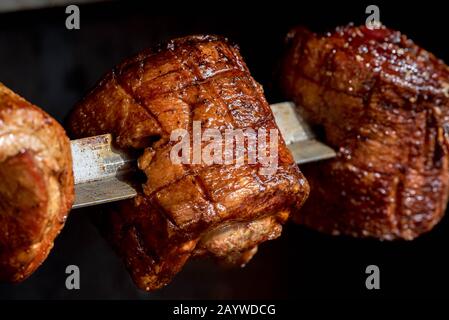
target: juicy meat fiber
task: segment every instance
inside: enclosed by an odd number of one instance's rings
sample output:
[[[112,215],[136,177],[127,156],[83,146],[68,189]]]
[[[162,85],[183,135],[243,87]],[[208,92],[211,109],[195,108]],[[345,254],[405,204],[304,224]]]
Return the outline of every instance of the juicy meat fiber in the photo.
[[[364,27],[346,26],[324,36],[318,35],[301,28],[294,29],[288,36],[289,49],[283,65],[283,87],[287,96],[296,102],[307,119],[323,131],[325,141],[339,151],[336,159],[306,166],[302,169],[311,183],[311,197],[296,220],[300,223],[330,234],[344,234],[360,237],[373,237],[390,240],[400,238],[410,240],[431,229],[443,216],[448,198],[448,143],[446,131],[449,119],[448,84],[449,74],[448,67],[430,53],[420,48],[398,32],[383,28],[371,31]]]
[[[278,237],[281,232],[281,225],[288,217],[291,210],[297,210],[308,196],[308,184],[297,167],[283,141],[279,142],[279,170],[272,176],[260,175],[260,164],[237,166],[231,165],[179,165],[171,163],[169,155],[174,143],[169,141],[171,131],[180,128],[192,131],[192,121],[201,121],[202,129],[215,128],[222,131],[233,128],[276,128],[273,116],[260,86],[252,78],[236,47],[230,45],[226,40],[212,36],[193,36],[171,41],[157,49],[144,52],[118,66],[104,78],[88,96],[77,105],[70,119],[70,128],[75,137],[112,133],[119,147],[143,150],[138,165],[148,178],[136,199],[111,205],[105,223],[108,237],[124,260],[134,280],[141,289],[154,290],[167,284],[191,256],[209,255],[230,263],[245,264],[256,251],[258,243]]]
[[[62,228],[73,201],[73,183],[72,164],[69,140],[63,129],[55,120],[8,89],[0,83],[0,280],[17,282],[26,278],[44,261],[53,245],[53,241]]]

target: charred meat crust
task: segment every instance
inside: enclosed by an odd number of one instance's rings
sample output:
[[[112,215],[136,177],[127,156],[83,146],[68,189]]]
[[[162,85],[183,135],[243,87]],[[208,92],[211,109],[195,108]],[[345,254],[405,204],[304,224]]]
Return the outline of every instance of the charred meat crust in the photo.
[[[300,207],[308,195],[308,184],[295,164],[282,139],[279,143],[279,169],[272,177],[259,175],[260,164],[238,166],[172,164],[169,155],[173,143],[168,140],[173,129],[183,128],[191,132],[193,121],[201,121],[202,129],[215,128],[222,132],[229,128],[277,128],[261,87],[251,76],[236,47],[223,38],[212,36],[192,36],[171,41],[155,49],[146,51],[122,63],[107,75],[75,108],[70,117],[70,129],[75,138],[112,132],[119,147],[143,150],[138,165],[148,178],[136,199],[109,206],[103,224],[107,236],[125,262],[136,284],[144,290],[155,290],[167,284],[191,256],[208,255],[234,263],[245,264],[255,252],[258,244],[279,236],[282,224],[292,210]]]
[[[449,69],[445,64],[398,32],[383,27],[376,30],[348,25],[325,35],[317,35],[303,28],[297,28],[291,31],[287,37],[288,50],[283,64],[283,88],[287,97],[295,101],[306,118],[323,131],[325,142],[339,151],[337,159],[308,165],[302,168],[311,185],[311,197],[295,220],[310,227],[327,233],[386,239],[412,239],[432,228],[443,217],[448,197],[448,152],[447,135],[444,130],[449,120],[448,83]]]
[[[32,105],[1,84],[0,85],[0,268],[0,280],[16,282],[24,280],[40,266],[47,256],[53,245],[53,241],[63,227],[67,214],[71,207],[74,199],[72,165],[69,139],[60,125],[40,109]]]

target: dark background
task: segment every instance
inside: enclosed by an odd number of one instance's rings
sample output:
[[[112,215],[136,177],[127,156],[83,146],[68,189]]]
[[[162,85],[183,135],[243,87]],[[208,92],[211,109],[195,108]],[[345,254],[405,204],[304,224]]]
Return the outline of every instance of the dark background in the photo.
[[[89,210],[73,210],[48,259],[28,280],[19,285],[0,284],[0,299],[243,299],[272,299],[316,297],[445,297],[449,291],[449,268],[447,244],[449,236],[449,218],[445,218],[434,230],[412,242],[383,242],[326,236],[293,224],[286,225],[281,239],[262,244],[258,253],[245,269],[224,269],[207,260],[191,261],[169,286],[154,293],[145,293],[135,287],[119,259],[100,236],[90,221],[89,215],[95,215],[100,208]],[[214,33],[224,35],[240,45],[242,54],[257,81],[264,85],[269,102],[278,102],[282,100],[276,89],[276,81],[273,74],[282,51],[283,37],[291,26],[302,24],[316,31],[325,31],[352,21],[358,24],[364,23],[366,4],[329,4],[319,1],[310,3],[274,1],[267,5],[261,2],[244,11],[241,3],[217,2],[204,3],[190,2],[185,9],[174,3],[145,5],[134,2],[121,2],[81,5],[81,30],[67,30],[65,26],[66,13],[64,7],[13,13],[0,14],[0,81],[62,122],[70,109],[105,72],[126,57],[164,40],[194,33]],[[391,5],[379,3],[382,22],[392,28],[399,29],[420,45],[444,60],[449,61],[447,17],[449,13],[441,4],[426,1]],[[365,289],[365,267],[371,264],[379,265],[381,272],[381,291],[369,291]],[[79,265],[81,272],[81,290],[68,291],[65,287],[65,267],[71,264]],[[154,16],[155,13],[173,13],[183,14],[176,16]]]

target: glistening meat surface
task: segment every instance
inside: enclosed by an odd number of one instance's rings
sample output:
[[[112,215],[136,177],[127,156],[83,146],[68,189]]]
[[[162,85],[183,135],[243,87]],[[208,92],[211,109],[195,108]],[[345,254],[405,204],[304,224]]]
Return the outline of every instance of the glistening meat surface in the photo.
[[[72,164],[69,140],[61,126],[52,118],[40,109],[21,98],[0,83],[0,280],[17,282],[23,280],[36,270],[45,259],[53,246],[53,241],[62,228],[73,202],[73,183]]]
[[[283,88],[288,98],[293,99],[299,106],[306,119],[323,131],[325,141],[339,152],[336,159],[304,166],[303,170],[311,185],[311,197],[301,212],[296,218],[298,222],[327,233],[386,239],[402,238],[410,240],[431,229],[443,216],[448,198],[448,143],[446,130],[449,123],[449,70],[445,64],[398,32],[383,27],[376,30],[370,30],[365,27],[346,26],[326,35],[318,35],[301,28],[294,29],[288,36],[288,51],[283,64]]]
[[[242,265],[249,261],[260,243],[278,237],[291,211],[299,209],[308,194],[308,184],[300,172],[281,138],[278,147],[279,159],[277,172],[270,176],[260,174],[261,163],[240,165],[174,164],[169,157],[173,143],[169,139],[172,131],[180,128],[191,132],[193,121],[201,121],[202,129],[213,128],[222,132],[226,129],[275,129],[276,125],[269,106],[264,97],[262,88],[252,78],[236,47],[231,45],[224,39],[212,36],[192,36],[171,41],[156,49],[144,52],[116,67],[77,105],[70,118],[70,128],[75,138],[112,132],[119,147],[142,150],[138,165],[148,178],[138,196],[132,200],[109,206],[103,226],[108,237],[124,260],[138,286],[146,290],[154,290],[166,285],[191,256],[211,255],[221,260]]]

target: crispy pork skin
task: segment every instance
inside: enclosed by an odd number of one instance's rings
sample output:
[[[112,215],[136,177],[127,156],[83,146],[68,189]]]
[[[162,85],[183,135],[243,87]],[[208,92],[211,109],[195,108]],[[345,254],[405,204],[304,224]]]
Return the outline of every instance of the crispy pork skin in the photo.
[[[69,140],[63,128],[52,118],[40,109],[26,101],[0,83],[0,280],[17,282],[26,278],[44,261],[53,245],[53,241],[64,225],[67,213],[71,208],[74,196],[73,191],[73,183],[72,164]]]
[[[318,35],[299,27],[289,33],[287,54],[283,63],[282,85],[287,97],[294,100],[305,117],[323,133],[323,140],[339,151],[336,159],[304,166],[303,170],[311,185],[311,197],[295,220],[312,228],[334,235],[343,234],[359,237],[373,237],[381,239],[412,239],[431,229],[443,216],[448,198],[448,155],[447,128],[449,117],[448,84],[449,76],[448,67],[430,53],[419,47],[398,32],[383,27],[375,30],[350,25],[325,35]]]
[[[252,256],[261,242],[277,238],[291,210],[297,210],[308,196],[308,184],[295,164],[281,137],[278,146],[279,158],[277,171],[271,175],[260,174],[260,163],[239,166],[220,164],[174,164],[169,157],[174,143],[170,138],[171,132],[180,128],[191,132],[193,121],[201,121],[202,130],[213,128],[223,132],[227,129],[246,128],[277,128],[269,106],[265,99],[261,86],[254,81],[236,47],[221,38],[213,36],[191,36],[171,41],[157,48],[142,53],[114,68],[76,107],[70,118],[70,129],[76,138],[112,132],[119,147],[142,150],[138,165],[148,178],[136,199],[109,206],[106,222],[107,236],[124,260],[136,284],[144,290],[155,290],[167,284],[190,257],[208,255],[230,263],[244,265]]]

